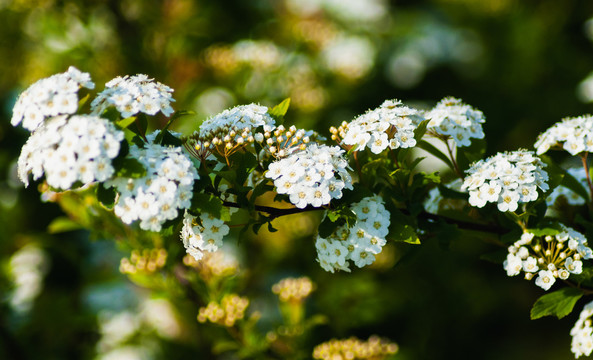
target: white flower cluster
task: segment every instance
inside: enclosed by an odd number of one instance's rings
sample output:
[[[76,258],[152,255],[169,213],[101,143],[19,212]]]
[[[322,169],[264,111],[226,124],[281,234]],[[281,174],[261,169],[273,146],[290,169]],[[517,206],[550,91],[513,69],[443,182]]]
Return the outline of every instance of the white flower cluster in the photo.
[[[585,204],[585,200],[582,196],[578,194],[566,187],[562,186],[557,186],[552,192],[546,199],[547,206],[552,206],[558,198],[563,197],[565,198],[569,205],[581,205]],[[583,167],[576,168],[571,168],[566,171],[578,181],[578,182],[582,184],[586,184],[586,173]]]
[[[124,119],[140,112],[150,115],[154,115],[160,111],[166,116],[170,116],[174,111],[170,104],[175,101],[172,96],[173,89],[142,74],[131,76],[117,77],[106,83],[106,89],[99,93],[95,99],[91,102],[91,108],[94,113],[100,114],[110,106],[114,106]]]
[[[70,67],[67,72],[56,74],[40,80],[36,82],[27,89],[19,96],[13,109],[13,115],[10,123],[15,126],[22,122],[23,127],[31,131],[33,131],[41,125],[46,118],[64,114],[74,114],[78,109],[78,90],[82,87],[93,89],[95,85],[91,80],[90,75],[82,72],[74,67]]]
[[[554,236],[550,235],[542,237],[536,237],[533,233],[524,232],[519,240],[508,248],[509,252],[503,266],[509,276],[515,276],[524,271],[526,280],[530,280],[537,274],[535,284],[546,291],[555,283],[556,277],[565,280],[572,274],[581,274],[583,264],[581,259],[593,259],[593,250],[588,247],[587,240],[584,235],[569,227],[562,225],[562,231]]]
[[[585,151],[588,152],[593,152],[593,116],[588,115],[571,118],[566,118],[555,124],[540,135],[534,145],[538,155],[542,154],[549,150],[551,146],[560,146],[571,154],[575,155]]]
[[[485,137],[481,124],[486,121],[482,112],[462,102],[462,100],[451,97],[448,97],[441,100],[426,116],[430,120],[428,128],[434,131],[438,134],[450,136],[455,142],[458,147],[469,146],[471,143],[471,138],[481,139]]]
[[[194,217],[186,211],[183,220],[183,227],[181,233],[181,239],[188,254],[198,261],[204,256],[203,251],[216,252],[222,245],[222,238],[229,233],[229,227],[225,224],[223,220],[214,217],[210,214],[206,213],[202,213],[199,217]]]
[[[412,147],[416,145],[416,141],[414,138],[414,131],[419,123],[424,119],[418,110],[405,106],[399,100],[386,100],[381,106],[358,117],[348,124],[343,124],[339,129],[331,131],[338,133],[343,139],[343,143],[347,145],[357,145],[357,150],[363,150],[366,146],[375,154],[380,153],[388,147],[391,149]]]
[[[299,208],[304,208],[309,204],[315,207],[326,205],[333,199],[338,199],[342,197],[342,189],[352,189],[352,179],[347,171],[348,163],[343,157],[344,150],[336,146],[332,147],[324,145],[311,144],[304,150],[296,152],[289,156],[271,163],[264,176],[273,180],[279,194],[285,194],[289,196],[290,202]]]
[[[331,236],[326,239],[318,237],[316,241],[316,247],[318,256],[317,260],[323,269],[332,273],[336,270],[350,271],[349,267],[350,261],[360,268],[373,263],[375,259],[375,255],[379,254],[386,243],[386,237],[389,231],[390,219],[390,214],[386,209],[381,198],[376,196],[364,198],[360,202],[350,205],[357,218],[356,224],[350,228],[346,225],[339,227]]]
[[[43,125],[33,132],[22,149],[18,162],[18,170],[19,178],[28,187],[28,176],[31,172],[35,180],[44,175],[49,185],[54,188],[63,190],[70,189],[72,185],[79,181],[86,184],[96,181],[105,181],[113,175],[114,169],[110,161],[119,154],[120,143],[124,138],[123,132],[119,130],[109,121],[96,116],[84,115],[77,115],[71,116],[63,115],[48,119]]]
[[[264,127],[264,131],[271,131],[275,126],[275,120],[269,115],[267,107],[253,104],[243,105],[228,109],[206,120],[200,125],[199,132],[200,139],[209,140],[215,137],[220,137],[222,141],[224,136],[228,135],[236,141],[245,131],[248,135],[253,135],[253,131],[260,126]],[[231,132],[235,132],[234,136],[230,136]]]
[[[200,178],[192,162],[182,151],[180,147],[167,147],[151,143],[147,143],[144,148],[140,148],[135,145],[131,146],[129,156],[139,161],[147,171],[144,177],[138,178],[130,178],[118,177],[106,182],[106,185],[115,187],[118,193],[118,198],[113,211],[124,223],[129,224],[136,220],[140,220],[140,228],[156,232],[160,231],[165,221],[175,219],[178,214],[178,209],[188,209],[191,203],[194,180]]]
[[[593,350],[593,330],[591,318],[593,315],[593,301],[585,305],[579,316],[579,318],[570,332],[572,338],[571,347],[571,351],[575,354],[575,358],[578,358],[582,355],[589,356]]]
[[[497,203],[499,211],[503,212],[516,210],[519,203],[531,202],[538,198],[538,188],[544,191],[549,190],[547,172],[543,169],[546,165],[530,151],[520,150],[512,152],[499,153],[485,160],[481,160],[475,163],[466,171],[469,175],[465,178],[461,190],[468,190],[470,195],[469,200],[470,205],[477,207],[482,207],[489,202]]]

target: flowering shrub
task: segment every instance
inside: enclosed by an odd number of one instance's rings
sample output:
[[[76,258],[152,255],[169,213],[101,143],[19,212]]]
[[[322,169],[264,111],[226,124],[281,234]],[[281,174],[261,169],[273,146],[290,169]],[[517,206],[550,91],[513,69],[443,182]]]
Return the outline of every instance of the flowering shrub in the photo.
[[[329,130],[330,140],[317,133],[283,124],[291,100],[269,107],[253,104],[234,107],[204,121],[188,136],[168,130],[174,121],[192,114],[171,109],[173,89],[143,75],[116,77],[86,106],[78,91],[94,87],[89,75],[71,67],[67,72],[37,81],[19,97],[13,111],[12,125],[22,125],[31,132],[18,161],[19,179],[28,186],[30,173],[46,199],[57,201],[70,216],[70,223],[133,241],[149,238],[155,246],[171,240],[177,245],[170,255],[159,246],[121,261],[120,270],[141,285],[145,278],[163,273],[161,287],[178,286],[175,291],[202,298],[196,317],[200,324],[225,329],[235,342],[217,345],[218,351],[235,351],[241,358],[273,352],[279,357],[290,357],[305,332],[325,320],[306,315],[304,302],[316,286],[309,278],[288,278],[271,287],[278,296],[284,324],[263,336],[255,325],[262,315],[229,279],[238,276],[237,261],[220,254],[228,244],[223,239],[236,231],[258,234],[263,226],[275,233],[276,219],[295,214],[316,213],[317,232],[303,251],[316,251],[319,266],[327,272],[366,271],[349,267],[367,268],[380,260],[387,244],[397,243],[420,246],[435,233],[477,231],[496,237],[495,243],[507,251],[506,260],[498,259],[508,276],[523,275],[548,293],[536,301],[531,314],[534,319],[547,315],[566,316],[582,296],[593,294],[592,251],[586,238],[593,235],[591,216],[593,188],[587,158],[590,145],[588,116],[564,120],[542,134],[535,144],[536,152],[525,150],[502,152],[484,159],[483,113],[455,98],[446,98],[425,112],[405,105],[400,100],[386,100],[377,108]],[[397,345],[373,336],[367,343],[355,339],[322,343],[312,352],[315,359],[339,357],[383,359],[397,352]],[[571,332],[575,356],[592,353],[589,304]],[[550,148],[560,148],[580,157],[583,168],[565,170],[544,154]],[[431,172],[416,153],[419,148],[448,165],[449,171]],[[168,117],[166,124],[154,132],[147,133],[148,116]],[[554,212],[558,197],[565,196],[572,212]],[[59,231],[63,219],[49,226]],[[132,335],[140,327],[132,326],[125,338]],[[440,150],[433,141],[441,142],[446,151]]]

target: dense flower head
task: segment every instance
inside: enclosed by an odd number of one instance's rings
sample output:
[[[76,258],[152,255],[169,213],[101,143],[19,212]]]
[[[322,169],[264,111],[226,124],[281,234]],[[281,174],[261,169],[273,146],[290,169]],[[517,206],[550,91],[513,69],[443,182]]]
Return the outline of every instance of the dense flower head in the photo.
[[[208,213],[203,212],[197,218],[186,211],[183,220],[183,227],[181,233],[181,239],[188,254],[198,261],[204,256],[204,251],[213,252],[218,250],[222,245],[222,238],[229,233],[229,227],[225,224],[223,220],[217,218]]]
[[[47,118],[65,114],[74,114],[78,109],[78,90],[82,87],[93,89],[95,85],[91,80],[90,75],[82,72],[71,66],[66,72],[53,75],[47,78],[42,79],[36,82],[23,92],[19,96],[13,109],[11,124],[15,126],[22,122],[23,127],[31,131],[36,130],[43,122]]]
[[[585,115],[577,117],[566,118],[552,126],[539,136],[534,145],[539,156],[548,151],[551,147],[556,146],[561,147],[572,155],[576,155],[582,152],[589,152],[593,151],[593,116],[589,115]]]
[[[332,147],[324,145],[311,144],[303,150],[295,152],[287,157],[271,163],[264,176],[274,181],[277,193],[288,195],[290,202],[299,208],[304,208],[308,205],[319,207],[326,205],[333,199],[338,199],[342,197],[342,189],[352,189],[352,181],[348,171],[348,163],[343,157],[344,150],[336,146]]]
[[[366,342],[354,337],[344,340],[338,340],[334,339],[316,346],[313,351],[313,359],[323,360],[346,359],[358,360],[367,359],[374,359],[376,360],[388,358],[397,352],[398,348],[397,344],[391,342],[385,339],[382,339],[377,336],[371,336]]]
[[[537,236],[530,232],[524,232],[520,239],[508,248],[508,254],[503,266],[509,276],[515,276],[524,271],[526,280],[530,280],[537,275],[535,284],[545,290],[551,289],[557,278],[565,280],[572,274],[581,274],[583,265],[582,260],[593,259],[593,251],[588,246],[587,240],[584,235],[569,227],[562,225],[562,231],[555,235]]]
[[[482,112],[462,102],[462,100],[451,97],[448,97],[441,100],[431,111],[426,114],[426,117],[430,119],[428,129],[442,135],[450,136],[455,142],[458,147],[467,146],[471,144],[471,138],[481,139],[485,137],[481,124],[486,121]]]
[[[142,74],[132,76],[116,77],[108,82],[105,89],[97,95],[91,104],[91,108],[94,113],[100,114],[110,106],[114,106],[124,119],[140,112],[150,115],[155,115],[160,111],[166,116],[170,116],[174,111],[170,103],[175,101],[172,97],[173,89]]]
[[[415,147],[414,131],[418,125],[424,118],[418,110],[405,106],[399,100],[386,100],[381,106],[364,114],[359,116],[349,123],[344,122],[339,128],[331,128],[332,135],[332,139],[337,140],[341,139],[343,144],[351,146],[356,146],[356,150],[360,151],[369,148],[373,153],[378,154],[389,147],[391,149]]]
[[[542,169],[546,166],[532,151],[519,150],[512,152],[499,153],[485,160],[481,160],[475,163],[466,171],[468,175],[465,179],[461,189],[468,190],[470,195],[469,200],[470,206],[483,207],[489,202],[497,203],[499,211],[504,212],[517,210],[518,204],[534,201],[539,197],[538,189],[545,191],[549,189],[547,172]]]
[[[560,185],[553,189],[550,195],[546,198],[546,202],[548,206],[554,205],[557,199],[561,198],[565,198],[569,205],[581,205],[585,204],[585,200],[582,196],[568,188],[564,186]],[[566,171],[578,181],[578,182],[582,184],[586,184],[586,173],[584,167],[580,167],[576,168],[571,168]]]
[[[273,293],[278,295],[280,301],[285,302],[300,302],[309,296],[314,289],[314,285],[312,281],[307,277],[302,277],[298,278],[287,278],[283,279],[279,282],[273,285],[272,289]]]
[[[228,327],[234,326],[235,322],[244,318],[246,310],[249,304],[249,298],[241,297],[235,294],[226,294],[219,303],[212,301],[205,307],[200,308],[197,318],[200,323],[210,322]]]
[[[194,268],[199,273],[201,278],[207,281],[213,278],[221,278],[236,275],[239,271],[239,262],[235,255],[224,246],[220,251],[212,252],[203,252],[201,260],[197,260],[189,251],[183,258],[184,265]],[[189,226],[182,231],[192,230],[188,238],[196,234],[192,229],[195,225],[187,225]]]
[[[572,338],[571,347],[571,351],[575,354],[575,358],[578,358],[582,355],[589,356],[593,350],[593,330],[591,318],[593,315],[593,301],[585,305],[579,316],[579,318],[570,332]]]
[[[351,227],[345,224],[337,228],[335,232],[327,238],[317,237],[316,246],[318,256],[317,260],[323,269],[332,273],[336,270],[350,271],[349,266],[351,261],[360,268],[372,264],[375,260],[375,255],[379,254],[386,243],[386,237],[389,231],[390,219],[390,213],[385,207],[382,199],[377,195],[365,198],[350,207],[356,215],[357,220],[355,225]]]
[[[547,130],[539,135],[534,145],[539,156],[544,153],[554,146],[561,147],[572,155],[578,154],[584,151],[589,152],[593,151],[593,116],[589,115],[585,115],[577,117],[566,118],[555,124]]]
[[[197,171],[188,156],[183,153],[182,148],[162,146],[149,141],[154,138],[154,132],[145,147],[141,148],[135,145],[131,146],[129,156],[142,164],[146,170],[146,174],[138,178],[117,177],[107,182],[106,186],[114,186],[118,194],[117,202],[114,207],[115,214],[126,224],[130,224],[136,220],[140,220],[140,228],[152,231],[160,231],[164,222],[177,218],[179,209],[187,209],[191,204],[192,193],[194,180],[199,178]]]
[[[77,181],[86,184],[96,181],[104,182],[115,173],[111,161],[119,154],[120,144],[124,137],[123,132],[119,130],[109,121],[96,116],[84,115],[76,115],[72,116],[62,115],[49,119],[35,131],[31,135],[22,149],[18,162],[18,176],[27,187],[30,172],[36,180],[44,175],[49,186],[56,189],[66,190],[71,188]]]

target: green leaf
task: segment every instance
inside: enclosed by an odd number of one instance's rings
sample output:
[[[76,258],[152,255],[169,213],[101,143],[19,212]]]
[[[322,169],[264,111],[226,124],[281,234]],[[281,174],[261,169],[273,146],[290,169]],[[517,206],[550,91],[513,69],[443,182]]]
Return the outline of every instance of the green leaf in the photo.
[[[113,164],[116,169],[116,177],[136,178],[140,178],[146,176],[146,170],[142,164],[137,160],[133,158],[123,158],[113,162]]]
[[[418,142],[422,138],[426,131],[428,125],[431,120],[429,119],[422,121],[414,131],[414,137]]]
[[[279,104],[268,110],[268,113],[276,120],[281,124],[284,117],[287,112],[290,105],[290,98],[288,98],[284,100]]]
[[[58,217],[53,220],[48,226],[48,232],[51,234],[55,234],[82,229],[83,227],[78,223],[66,217]]]
[[[579,195],[586,200],[588,200],[589,196],[588,192],[584,186],[570,174],[571,173],[566,172],[560,184],[560,185],[565,187],[571,190]]]
[[[82,98],[78,101],[78,108],[81,109],[86,103],[90,97],[90,93],[87,94]]]
[[[221,218],[222,213],[223,204],[222,200],[216,196],[206,193],[195,193],[192,198],[191,204],[191,208],[210,214],[216,218]]]
[[[131,124],[135,122],[136,118],[136,116],[133,116],[117,121],[116,124],[123,129],[128,128]]]
[[[102,184],[104,183],[99,183],[99,184],[96,191],[97,198],[101,203],[104,206],[110,209],[113,207],[115,200],[116,196],[116,192],[115,188],[111,187],[107,188]]]
[[[416,227],[413,219],[407,216],[398,210],[390,209],[392,217],[391,222],[389,229],[389,239],[398,242],[404,242],[412,244],[420,244],[420,240],[416,232]]]
[[[558,234],[564,230],[559,223],[555,221],[547,220],[541,223],[535,228],[526,229],[532,233],[536,236],[541,236],[554,235]]]
[[[452,170],[454,170],[454,166],[449,157],[440,151],[440,150],[430,143],[426,141],[422,140],[418,141],[418,147],[419,147],[434,156],[446,163],[448,167]]]
[[[559,319],[564,317],[569,314],[570,314],[575,304],[584,294],[582,290],[569,287],[564,288],[542,296],[535,303],[531,311],[531,319],[534,320],[546,316],[555,316]]]
[[[191,111],[183,110],[179,110],[181,111],[176,111],[170,118],[166,124],[161,130],[159,134],[157,135],[155,139],[155,143],[162,143],[163,139],[167,132],[168,134],[172,136],[168,130],[168,129],[173,122],[177,119],[184,116],[195,115],[195,112]],[[175,145],[178,146],[180,145]]]
[[[181,147],[183,144],[183,142],[169,131],[165,129],[160,132],[157,136],[157,139],[160,135],[162,137],[157,141],[156,139],[155,142],[160,144],[163,145],[168,145],[177,147]]]

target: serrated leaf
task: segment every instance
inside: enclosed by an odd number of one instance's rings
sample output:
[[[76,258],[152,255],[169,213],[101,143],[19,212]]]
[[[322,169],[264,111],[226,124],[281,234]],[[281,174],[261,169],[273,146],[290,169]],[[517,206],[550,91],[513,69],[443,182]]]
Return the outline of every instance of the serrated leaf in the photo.
[[[287,112],[290,105],[290,98],[287,98],[277,105],[272,108],[268,110],[268,114],[274,118],[275,119],[281,121]]]
[[[582,290],[569,287],[564,288],[542,296],[536,301],[531,310],[531,319],[534,320],[546,316],[555,316],[560,319],[571,313],[575,304],[584,294]]]
[[[48,232],[51,234],[55,234],[82,229],[83,227],[78,223],[66,217],[58,217],[53,220],[48,226]]]

